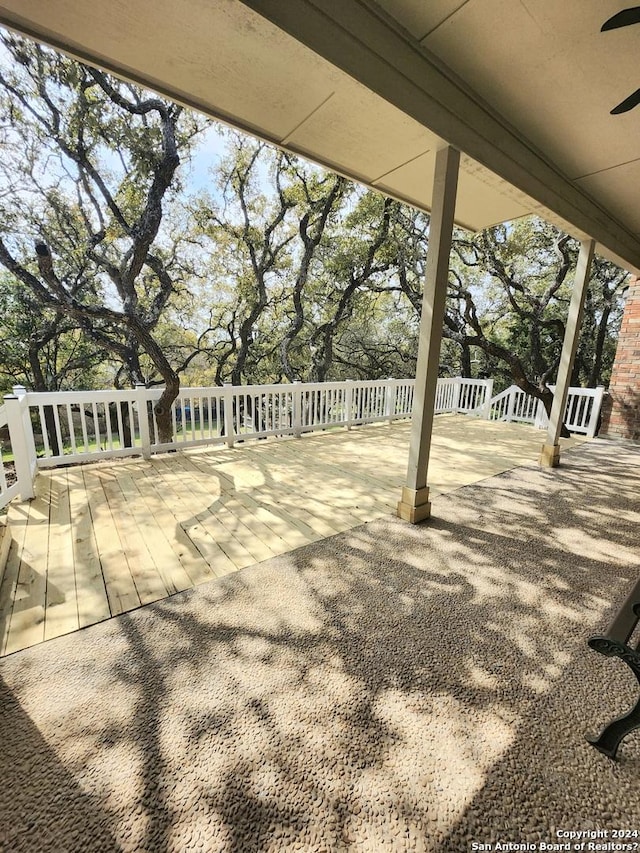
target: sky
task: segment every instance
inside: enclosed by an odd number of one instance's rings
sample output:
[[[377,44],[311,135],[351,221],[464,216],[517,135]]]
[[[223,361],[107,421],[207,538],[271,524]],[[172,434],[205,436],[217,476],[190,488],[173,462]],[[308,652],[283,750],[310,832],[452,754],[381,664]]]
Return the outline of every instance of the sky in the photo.
[[[189,181],[190,189],[195,191],[205,189],[213,192],[214,188],[212,184],[211,169],[224,154],[226,142],[221,133],[221,126],[214,121],[203,135],[200,145],[193,156],[189,169]]]

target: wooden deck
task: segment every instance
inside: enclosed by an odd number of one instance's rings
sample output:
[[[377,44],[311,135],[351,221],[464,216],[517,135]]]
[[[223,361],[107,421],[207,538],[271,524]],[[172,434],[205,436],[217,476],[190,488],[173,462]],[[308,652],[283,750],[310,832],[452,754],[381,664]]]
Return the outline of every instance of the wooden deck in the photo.
[[[8,511],[13,540],[0,589],[0,655],[5,655],[95,623],[395,511],[407,464],[409,428],[408,422],[325,432],[296,439],[258,441],[227,448],[199,449],[142,460],[111,461],[44,472],[36,480],[37,498],[29,503],[12,502]],[[522,464],[536,463],[545,434],[531,427],[490,423],[462,416],[436,417],[430,473],[431,493],[446,492]]]

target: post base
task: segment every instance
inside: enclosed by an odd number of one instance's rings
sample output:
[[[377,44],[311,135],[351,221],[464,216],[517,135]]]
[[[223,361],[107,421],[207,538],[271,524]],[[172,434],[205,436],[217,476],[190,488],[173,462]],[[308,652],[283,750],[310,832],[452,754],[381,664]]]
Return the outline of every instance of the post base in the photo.
[[[542,448],[539,464],[543,467],[558,467],[560,460],[560,449],[559,445],[554,445],[544,444]]]
[[[424,487],[415,491],[403,486],[402,493],[402,498],[397,505],[397,516],[403,520],[413,524],[418,523],[430,517],[431,513],[431,504],[428,499],[429,495],[429,487]]]

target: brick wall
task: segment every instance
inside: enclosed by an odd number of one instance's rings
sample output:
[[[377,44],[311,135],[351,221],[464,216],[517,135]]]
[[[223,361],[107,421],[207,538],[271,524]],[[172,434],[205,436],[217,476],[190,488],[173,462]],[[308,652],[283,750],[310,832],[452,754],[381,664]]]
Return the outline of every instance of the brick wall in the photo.
[[[620,333],[609,389],[610,395],[609,403],[603,410],[603,418],[600,435],[640,440],[640,278],[632,278],[629,283]]]

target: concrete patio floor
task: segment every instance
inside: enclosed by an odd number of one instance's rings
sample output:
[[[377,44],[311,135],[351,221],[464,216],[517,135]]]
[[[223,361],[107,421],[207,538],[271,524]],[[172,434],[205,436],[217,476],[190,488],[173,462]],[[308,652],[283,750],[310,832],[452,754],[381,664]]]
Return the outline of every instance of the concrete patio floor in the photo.
[[[637,688],[626,668],[587,649],[586,637],[604,627],[638,573],[638,523],[640,519],[640,447],[593,441],[565,452],[560,470],[522,467],[436,498],[432,522],[414,527],[387,516],[77,632],[0,660],[0,711],[4,733],[0,753],[0,847],[9,851],[229,851],[428,851],[454,853],[482,848],[471,844],[564,842],[558,831],[587,831],[611,842],[613,830],[640,829],[640,731],[627,737],[614,764],[584,742],[584,730],[596,729],[634,701]]]
[[[410,425],[408,421],[307,435],[300,439],[241,442],[231,449],[219,446],[161,455],[148,461],[133,459],[42,471],[36,481],[36,500],[26,504],[13,501],[8,514],[13,543],[0,589],[0,655],[8,654],[98,622],[394,512],[406,474]],[[536,464],[544,434],[529,426],[494,423],[464,416],[436,417],[430,480],[433,493],[448,491],[527,462]],[[581,441],[569,438],[565,446]]]

